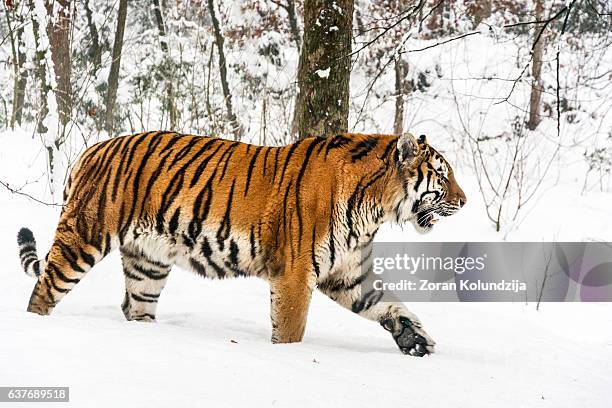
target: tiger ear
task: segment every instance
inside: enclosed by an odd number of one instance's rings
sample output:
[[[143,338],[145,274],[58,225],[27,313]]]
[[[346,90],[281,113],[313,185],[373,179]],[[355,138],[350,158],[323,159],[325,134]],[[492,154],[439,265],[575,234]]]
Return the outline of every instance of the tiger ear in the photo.
[[[406,164],[410,165],[415,159],[418,155],[420,149],[417,141],[412,134],[408,133],[403,133],[399,138],[397,142],[398,162],[402,164]]]

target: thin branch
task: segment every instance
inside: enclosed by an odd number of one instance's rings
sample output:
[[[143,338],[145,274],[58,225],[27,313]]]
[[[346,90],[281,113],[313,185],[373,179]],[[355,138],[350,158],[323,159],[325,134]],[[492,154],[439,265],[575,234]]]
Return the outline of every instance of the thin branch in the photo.
[[[405,54],[424,51],[432,48],[452,42],[460,39],[474,35],[481,34],[480,30],[467,33],[442,41],[440,41],[436,43],[422,48],[403,51],[398,52],[401,54]]]
[[[3,186],[13,194],[15,194],[27,197],[29,199],[41,204],[48,206],[55,206],[59,207],[63,206],[61,204],[53,203],[49,203],[41,200],[29,194],[23,192],[18,189],[13,189],[13,188],[9,186],[9,184],[0,180],[0,185],[2,185]]]
[[[405,12],[407,14],[398,19],[396,22],[389,26],[384,28],[382,32],[378,34],[371,40],[367,42],[355,51],[352,52],[347,55],[340,57],[342,58],[351,57],[357,54],[377,41],[387,33],[394,28],[404,21],[415,15],[418,11],[422,9],[425,4],[425,0],[420,0],[419,3],[410,10],[410,9]]]

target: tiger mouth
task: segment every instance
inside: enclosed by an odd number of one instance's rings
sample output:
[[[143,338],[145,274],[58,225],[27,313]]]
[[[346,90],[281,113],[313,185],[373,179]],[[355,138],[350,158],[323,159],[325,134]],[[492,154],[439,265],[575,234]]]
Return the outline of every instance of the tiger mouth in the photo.
[[[425,210],[417,213],[417,223],[421,228],[426,229],[431,229],[441,218],[446,217],[453,215],[457,211],[434,210],[428,209],[430,210]]]
[[[433,227],[440,219],[442,216],[434,212],[430,212],[432,213],[427,214],[422,217],[418,217],[418,223],[421,227],[429,229]]]

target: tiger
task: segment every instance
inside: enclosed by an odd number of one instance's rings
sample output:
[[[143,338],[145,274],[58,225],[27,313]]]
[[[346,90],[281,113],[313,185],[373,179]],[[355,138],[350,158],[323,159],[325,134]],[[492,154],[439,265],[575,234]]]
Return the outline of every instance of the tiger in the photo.
[[[63,297],[67,295],[92,267],[116,248],[120,251],[126,288],[121,307],[126,320],[155,321],[158,301],[173,265],[208,278],[222,278],[256,276],[269,281],[272,343],[300,342],[304,335],[310,300],[315,288],[346,309],[378,323],[390,333],[402,353],[414,356],[433,354],[435,342],[425,331],[420,321],[401,301],[381,301],[381,294],[363,290],[361,284],[373,271],[362,271],[360,254],[372,247],[375,235],[382,223],[413,224],[418,232],[427,233],[440,218],[452,215],[465,205],[466,198],[445,158],[428,143],[426,136],[345,133],[327,137],[310,137],[282,147],[259,146],[221,138],[157,131],[112,138],[87,148],[71,170],[64,191],[62,209],[52,245],[45,259],[38,259],[33,231],[22,227],[17,236],[21,264],[26,274],[37,279],[26,310],[48,316]]]

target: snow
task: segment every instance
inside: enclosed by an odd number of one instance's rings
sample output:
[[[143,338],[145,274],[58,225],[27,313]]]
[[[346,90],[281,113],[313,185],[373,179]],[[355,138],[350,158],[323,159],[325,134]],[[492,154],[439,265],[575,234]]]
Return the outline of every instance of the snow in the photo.
[[[328,78],[330,73],[331,67],[326,68],[328,69],[320,69],[315,71],[315,72],[320,78],[324,78],[324,79]]]
[[[249,280],[219,282],[205,281],[179,270],[174,271],[161,298],[157,323],[125,322],[121,313],[122,282],[119,259],[115,255],[94,270],[49,318],[23,312],[32,284],[18,269],[17,262],[12,262],[11,277],[5,277],[9,294],[0,301],[0,323],[7,329],[0,333],[1,384],[70,386],[72,405],[82,407],[125,405],[159,407],[192,405],[195,400],[210,406],[371,406],[372,402],[394,406],[524,406],[576,407],[588,402],[590,407],[607,407],[612,399],[610,386],[612,353],[610,308],[596,304],[546,304],[540,312],[521,304],[412,304],[438,342],[436,355],[419,359],[400,354],[389,335],[376,324],[358,318],[317,293],[313,299],[304,343],[276,346],[269,342],[268,291],[264,282]]]

